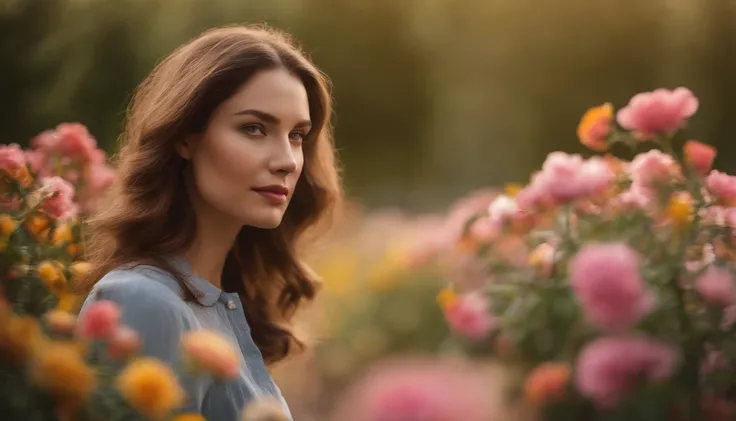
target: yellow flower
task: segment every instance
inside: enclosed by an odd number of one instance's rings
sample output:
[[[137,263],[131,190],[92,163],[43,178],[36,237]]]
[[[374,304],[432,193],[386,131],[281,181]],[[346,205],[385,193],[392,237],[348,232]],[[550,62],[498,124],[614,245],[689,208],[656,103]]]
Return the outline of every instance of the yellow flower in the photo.
[[[453,289],[449,287],[444,287],[440,292],[437,297],[437,301],[441,309],[445,310],[449,308],[453,304],[457,301],[457,297]]]
[[[512,198],[517,196],[516,195],[525,187],[521,184],[519,183],[509,183],[504,186],[504,193],[508,196]]]
[[[577,134],[582,144],[596,151],[602,152],[608,150],[608,137],[610,133],[611,125],[613,118],[613,107],[610,102],[590,109],[585,113],[580,122],[577,129]]]
[[[76,324],[76,316],[67,311],[64,311],[57,308],[46,313],[43,317],[47,324],[56,332],[68,333],[72,332]]]
[[[91,265],[89,262],[81,261],[77,261],[72,264],[70,268],[71,276],[72,281],[79,282],[83,280],[87,276],[91,269]]]
[[[208,421],[201,414],[195,413],[189,413],[185,414],[181,414],[177,416],[176,416],[170,421]]]
[[[18,227],[18,223],[10,215],[4,214],[0,214],[0,232],[3,236],[7,237],[11,235]]]
[[[76,309],[80,302],[80,297],[77,296],[68,292],[62,292],[58,297],[58,301],[56,307],[56,309],[68,312],[70,312]]]
[[[666,216],[670,219],[679,227],[684,227],[690,222],[693,212],[692,197],[687,192],[676,192],[670,198],[666,210]]]
[[[69,401],[78,403],[85,399],[96,387],[96,376],[93,370],[86,365],[78,348],[73,343],[52,342],[43,347],[32,365],[31,377],[37,385],[62,401]]]
[[[205,330],[190,331],[182,337],[182,349],[191,367],[196,370],[205,370],[220,378],[232,379],[237,376],[239,368],[240,359],[238,354],[231,343],[227,341],[224,337],[217,333]]]
[[[37,270],[40,278],[51,292],[58,296],[66,290],[66,278],[64,274],[64,267],[59,261],[47,260],[39,263]]]
[[[54,231],[52,237],[52,242],[54,246],[60,246],[66,243],[71,243],[74,239],[72,228],[69,224],[60,224]]]
[[[157,359],[148,357],[143,357],[134,361],[126,367],[118,377],[116,385],[121,394],[135,410],[147,417],[158,420],[164,418],[183,403],[185,396],[184,392],[177,380],[176,376],[172,369]]]

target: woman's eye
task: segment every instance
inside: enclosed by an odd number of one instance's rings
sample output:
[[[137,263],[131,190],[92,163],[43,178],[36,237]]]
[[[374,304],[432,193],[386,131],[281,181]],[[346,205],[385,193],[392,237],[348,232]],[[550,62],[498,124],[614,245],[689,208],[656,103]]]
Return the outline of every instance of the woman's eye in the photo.
[[[241,128],[243,132],[249,135],[263,135],[265,134],[263,128],[257,125],[246,125]]]
[[[297,132],[291,132],[289,136],[291,140],[300,142],[304,141],[305,137],[306,137],[303,133]]]

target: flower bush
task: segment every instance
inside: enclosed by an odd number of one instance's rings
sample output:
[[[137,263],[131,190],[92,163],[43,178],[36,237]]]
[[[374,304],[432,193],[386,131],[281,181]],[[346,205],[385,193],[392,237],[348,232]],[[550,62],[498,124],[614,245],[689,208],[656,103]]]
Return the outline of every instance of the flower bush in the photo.
[[[89,270],[89,264],[83,260],[84,253],[83,234],[85,217],[94,207],[114,178],[114,172],[107,164],[104,154],[82,124],[64,124],[38,136],[27,151],[14,144],[0,146],[0,413],[4,419],[36,421],[149,420],[202,421],[201,414],[179,414],[186,397],[176,374],[187,369],[193,374],[212,375],[226,382],[237,374],[239,363],[235,349],[226,341],[213,332],[194,331],[182,337],[181,352],[189,364],[185,367],[170,367],[160,361],[137,354],[142,344],[136,332],[120,323],[121,311],[114,302],[99,301],[91,305],[78,321],[76,314],[80,299],[71,293],[70,284],[85,276]],[[244,421],[258,421],[244,412]]]
[[[616,113],[611,103],[590,109],[583,117],[577,131],[581,142],[600,154],[589,158],[553,151],[529,183],[497,197],[486,209],[465,220],[462,242],[471,246],[475,260],[486,268],[485,282],[476,288],[460,290],[452,284],[440,293],[440,301],[458,349],[471,356],[494,356],[520,377],[516,389],[524,404],[534,407],[544,420],[709,420],[735,418],[733,401],[736,382],[733,369],[736,358],[736,290],[734,286],[736,218],[736,177],[711,169],[717,151],[712,147],[681,135],[688,121],[697,111],[698,99],[686,88],[640,93]],[[635,151],[647,146],[630,160],[617,159],[609,151],[624,146]]]

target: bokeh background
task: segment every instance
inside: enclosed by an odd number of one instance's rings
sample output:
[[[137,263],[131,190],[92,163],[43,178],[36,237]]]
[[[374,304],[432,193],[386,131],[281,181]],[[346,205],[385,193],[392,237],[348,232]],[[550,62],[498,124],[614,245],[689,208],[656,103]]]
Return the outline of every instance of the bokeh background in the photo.
[[[84,123],[109,153],[115,152],[126,105],[134,88],[166,53],[206,29],[216,25],[264,22],[290,32],[333,81],[336,106],[336,133],[350,204],[332,235],[312,251],[311,260],[325,280],[325,294],[305,319],[318,344],[310,353],[275,370],[298,420],[321,419],[344,387],[372,362],[398,353],[441,352],[446,331],[433,297],[448,274],[441,265],[416,259],[415,245],[430,241],[427,232],[437,232],[450,205],[470,193],[516,181],[524,182],[552,150],[586,153],[574,134],[580,116],[589,107],[607,101],[620,108],[636,92],[687,85],[701,99],[701,108],[688,131],[719,149],[716,167],[733,173],[736,161],[736,0],[481,0],[0,0],[0,142],[26,144],[33,136],[66,120]]]

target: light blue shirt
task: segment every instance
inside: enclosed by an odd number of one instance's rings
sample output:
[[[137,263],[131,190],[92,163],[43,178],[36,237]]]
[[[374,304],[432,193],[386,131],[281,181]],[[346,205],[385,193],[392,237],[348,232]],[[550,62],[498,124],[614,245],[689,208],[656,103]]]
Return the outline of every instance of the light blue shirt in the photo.
[[[188,398],[183,412],[199,412],[209,421],[236,421],[245,405],[255,398],[264,397],[275,397],[281,401],[288,415],[289,411],[280,391],[267,370],[261,354],[253,340],[237,293],[224,292],[206,280],[193,274],[187,262],[180,257],[171,261],[188,279],[187,287],[196,297],[195,301],[184,301],[182,289],[174,277],[162,269],[147,265],[134,266],[113,270],[102,278],[94,287],[87,298],[80,313],[96,300],[110,300],[119,305],[122,312],[122,322],[138,332],[142,341],[141,354],[157,358],[176,368],[182,367],[180,341],[181,335],[189,330],[208,329],[221,333],[240,349],[241,359],[239,374],[235,380],[225,381],[202,375],[190,375],[177,368],[180,380]]]

